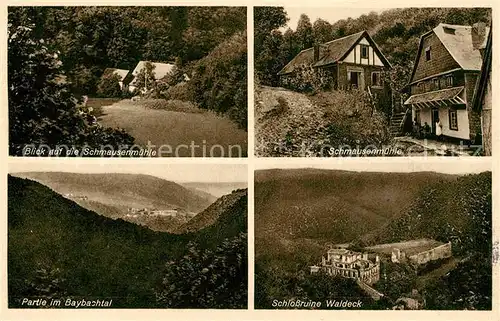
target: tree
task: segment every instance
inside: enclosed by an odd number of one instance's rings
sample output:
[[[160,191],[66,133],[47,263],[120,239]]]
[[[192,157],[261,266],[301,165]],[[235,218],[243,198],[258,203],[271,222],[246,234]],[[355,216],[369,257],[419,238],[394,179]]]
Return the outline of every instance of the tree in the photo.
[[[146,92],[155,90],[156,82],[154,68],[155,70],[155,65],[149,62],[146,62],[143,67],[138,73],[135,77],[135,82],[136,90],[140,92]]]
[[[285,25],[288,20],[286,13],[283,7],[254,7],[255,51],[255,65],[257,77],[262,83],[276,86],[278,83],[277,73],[282,67],[288,57],[288,55],[283,46],[283,38],[281,32],[277,29]]]
[[[77,107],[75,98],[71,92],[62,69],[62,63],[58,58],[58,54],[47,47],[45,40],[36,38],[34,24],[21,25],[9,22],[16,16],[9,16],[8,43],[8,91],[9,113],[9,147],[11,155],[22,155],[24,147],[28,144],[45,144],[53,148],[58,145],[63,145],[80,147],[86,145],[97,147],[102,144],[110,144],[115,147],[133,144],[133,138],[120,130],[106,129],[94,123],[87,113]]]
[[[301,49],[304,49],[312,47],[314,43],[313,32],[313,28],[311,22],[309,18],[306,14],[301,14],[301,15],[298,22],[297,28],[295,32],[299,43],[301,47]]]
[[[314,23],[312,29],[313,27],[313,35],[314,41],[316,44],[320,44],[333,40],[333,29],[331,24],[327,21],[320,18],[318,18]]]
[[[162,285],[156,291],[157,302],[161,306],[173,308],[245,308],[247,303],[247,237],[244,232],[239,235],[230,239],[225,239],[215,250],[203,249],[195,243],[190,243],[186,254],[179,261],[171,261],[166,264],[166,271],[162,281]]]
[[[122,93],[119,83],[121,77],[115,73],[112,69],[110,69],[104,73],[98,86],[97,93],[100,97],[109,97],[111,98],[120,97]]]

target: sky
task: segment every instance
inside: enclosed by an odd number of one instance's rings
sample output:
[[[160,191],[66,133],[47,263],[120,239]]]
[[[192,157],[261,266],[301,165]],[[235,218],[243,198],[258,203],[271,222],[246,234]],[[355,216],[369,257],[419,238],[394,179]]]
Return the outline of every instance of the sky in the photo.
[[[79,173],[121,173],[144,174],[151,175],[179,183],[192,182],[247,182],[248,173],[246,164],[218,164],[208,163],[174,164],[168,164],[164,161],[154,159],[146,161],[144,159],[136,160],[109,159],[107,160],[96,159],[84,160],[79,159],[47,158],[17,158],[9,161],[9,173],[28,172],[44,172],[51,171]]]
[[[336,21],[350,17],[354,19],[364,14],[368,14],[372,11],[379,13],[387,9],[379,8],[359,8],[353,7],[349,8],[321,7],[292,7],[284,6],[289,18],[288,24],[285,28],[289,27],[295,31],[297,24],[301,14],[306,14],[310,19],[312,23],[319,18],[321,18],[333,24]]]
[[[458,163],[455,158],[451,159],[433,156],[425,158],[397,159],[398,158],[389,159],[384,157],[376,158],[367,158],[333,159],[330,161],[319,164],[318,162],[305,164],[293,163],[286,164],[269,161],[269,162],[257,164],[256,169],[270,169],[277,168],[281,169],[300,168],[310,168],[340,170],[364,172],[416,172],[429,171],[450,174],[459,174],[478,173],[492,170],[492,162],[488,158],[480,157],[462,157]]]

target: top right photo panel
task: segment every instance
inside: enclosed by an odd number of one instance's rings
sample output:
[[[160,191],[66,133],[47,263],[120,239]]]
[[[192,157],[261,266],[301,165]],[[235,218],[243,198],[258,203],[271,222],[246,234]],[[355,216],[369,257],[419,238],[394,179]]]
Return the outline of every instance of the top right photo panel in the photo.
[[[286,7],[254,7],[254,85],[255,155],[259,157],[344,157],[433,156],[492,156],[492,93],[491,79],[492,57],[492,9],[483,7],[467,8],[334,8]]]

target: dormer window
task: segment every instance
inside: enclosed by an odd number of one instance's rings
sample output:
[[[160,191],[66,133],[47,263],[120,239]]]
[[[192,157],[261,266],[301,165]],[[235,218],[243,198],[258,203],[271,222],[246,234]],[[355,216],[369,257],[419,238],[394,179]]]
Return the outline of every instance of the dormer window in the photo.
[[[425,53],[426,61],[430,61],[431,59],[431,48],[430,46],[425,49]]]
[[[365,45],[361,45],[361,58],[366,59],[368,59],[369,51],[369,46]]]
[[[445,33],[454,35],[455,33],[455,29],[450,27],[443,27],[443,29]]]

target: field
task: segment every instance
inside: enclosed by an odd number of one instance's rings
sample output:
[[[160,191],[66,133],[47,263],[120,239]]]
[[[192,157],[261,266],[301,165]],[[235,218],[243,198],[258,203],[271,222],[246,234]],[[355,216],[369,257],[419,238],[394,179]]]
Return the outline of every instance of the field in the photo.
[[[103,107],[103,115],[98,119],[101,124],[108,127],[121,127],[136,139],[136,144],[146,146],[149,142],[155,146],[166,145],[171,146],[172,152],[167,152],[169,147],[165,147],[163,156],[198,157],[238,157],[247,155],[247,133],[228,119],[220,117],[210,112],[202,112],[198,109],[191,109],[183,107],[178,108],[160,109],[147,108],[144,103],[123,100],[108,106]],[[190,148],[192,144],[198,145],[194,149]],[[182,108],[186,111],[173,111]],[[241,156],[238,147],[233,146],[241,146]],[[177,148],[178,154],[174,154]]]

